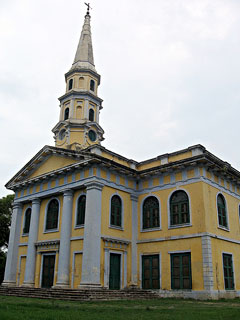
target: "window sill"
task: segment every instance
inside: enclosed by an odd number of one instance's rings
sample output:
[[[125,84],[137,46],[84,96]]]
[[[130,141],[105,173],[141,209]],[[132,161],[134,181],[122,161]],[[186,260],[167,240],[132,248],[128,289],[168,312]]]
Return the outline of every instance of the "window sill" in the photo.
[[[179,228],[192,227],[192,224],[183,224],[179,225],[173,225],[168,227],[168,229],[175,229]]]
[[[230,232],[230,229],[226,227],[222,226],[218,226],[218,229],[224,230],[225,231]]]
[[[109,228],[118,230],[123,231],[125,230],[123,228],[118,226],[110,225]]]
[[[84,228],[84,224],[80,225],[77,225],[73,228],[76,229],[80,229]]]
[[[151,228],[141,229],[140,233],[141,232],[148,232],[161,231],[162,230],[161,227],[157,227],[155,228]]]
[[[59,232],[59,229],[51,229],[50,230],[46,230],[42,233],[46,234],[49,233]]]
[[[28,237],[29,235],[29,233],[24,233],[23,232],[22,237]]]

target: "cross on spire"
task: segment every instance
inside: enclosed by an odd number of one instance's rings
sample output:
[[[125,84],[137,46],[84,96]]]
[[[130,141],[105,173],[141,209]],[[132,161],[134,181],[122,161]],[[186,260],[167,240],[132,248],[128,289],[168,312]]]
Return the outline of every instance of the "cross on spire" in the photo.
[[[87,7],[87,15],[89,15],[89,10],[93,8],[90,7],[90,3],[85,3],[85,4]]]

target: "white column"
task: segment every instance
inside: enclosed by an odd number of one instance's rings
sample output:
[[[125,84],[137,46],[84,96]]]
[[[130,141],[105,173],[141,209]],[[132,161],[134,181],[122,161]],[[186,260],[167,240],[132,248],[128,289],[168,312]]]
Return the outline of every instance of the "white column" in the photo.
[[[124,251],[124,288],[128,287],[127,286],[127,251]]]
[[[37,240],[38,236],[39,219],[40,211],[40,200],[38,199],[33,199],[32,204],[32,208],[30,226],[28,241],[28,246],[26,263],[24,279],[23,286],[29,287],[33,287],[35,282],[35,275],[36,253],[36,249],[35,244]]]
[[[131,251],[132,256],[132,260],[131,285],[133,286],[137,286],[138,277],[137,270],[137,245],[138,225],[138,207],[137,209],[138,203],[138,198],[136,195],[132,194],[131,193],[132,209],[132,253]]]
[[[89,101],[86,99],[85,98],[84,105],[84,119],[88,119],[89,115]]]
[[[104,286],[105,288],[109,288],[109,250],[110,249],[106,248],[104,250]]]
[[[101,243],[101,214],[102,192],[103,185],[97,182],[92,182],[87,185],[86,204],[85,224],[84,229],[83,259],[82,264],[82,274],[80,288],[96,288],[101,286],[100,281],[100,265]]]
[[[21,226],[22,210],[22,204],[20,203],[14,203],[13,206],[12,218],[10,232],[8,247],[7,259],[6,264],[4,278],[2,285],[9,286],[15,286],[16,284],[17,263],[18,255],[18,246],[20,235]]]
[[[72,222],[72,217],[73,195],[73,191],[71,190],[65,190],[63,194],[63,201],[62,220],[61,227],[60,248],[59,252],[58,273],[56,287],[69,287],[69,275],[70,253],[70,242]]]
[[[213,289],[214,278],[213,275],[212,253],[211,238],[210,236],[209,236],[203,236],[202,239],[202,248],[203,268],[203,274],[204,286],[205,290],[212,291]]]

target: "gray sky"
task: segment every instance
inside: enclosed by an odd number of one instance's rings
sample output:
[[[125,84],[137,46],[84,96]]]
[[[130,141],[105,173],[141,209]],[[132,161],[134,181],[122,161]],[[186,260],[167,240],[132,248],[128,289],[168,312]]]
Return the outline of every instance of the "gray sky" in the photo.
[[[124,156],[140,161],[168,152],[176,151],[198,143],[202,144],[211,152],[240,170],[239,128],[240,101],[240,0],[235,0],[100,0],[91,0],[91,6],[93,47],[96,68],[102,79],[98,95],[104,100],[99,122],[105,131],[103,146]],[[1,141],[0,164],[0,197],[9,193],[3,185],[19,170],[45,145],[54,145],[52,129],[59,119],[59,98],[65,91],[64,75],[70,68],[74,58],[86,10],[83,0],[0,0],[0,127]]]

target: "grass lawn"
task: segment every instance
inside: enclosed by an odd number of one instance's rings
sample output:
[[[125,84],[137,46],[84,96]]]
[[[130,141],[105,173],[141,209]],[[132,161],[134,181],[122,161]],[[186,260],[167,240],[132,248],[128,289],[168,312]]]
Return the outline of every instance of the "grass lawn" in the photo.
[[[73,320],[77,319],[92,320],[146,320],[144,319],[153,320],[158,319],[164,320],[175,319],[188,320],[209,319],[213,320],[218,319],[236,319],[240,320],[240,299],[231,300],[209,301],[180,300],[174,299],[164,299],[145,301],[147,300],[135,301],[109,301],[87,302],[72,302],[56,300],[45,300],[26,298],[0,296],[0,320],[33,320],[37,319],[46,320]]]

